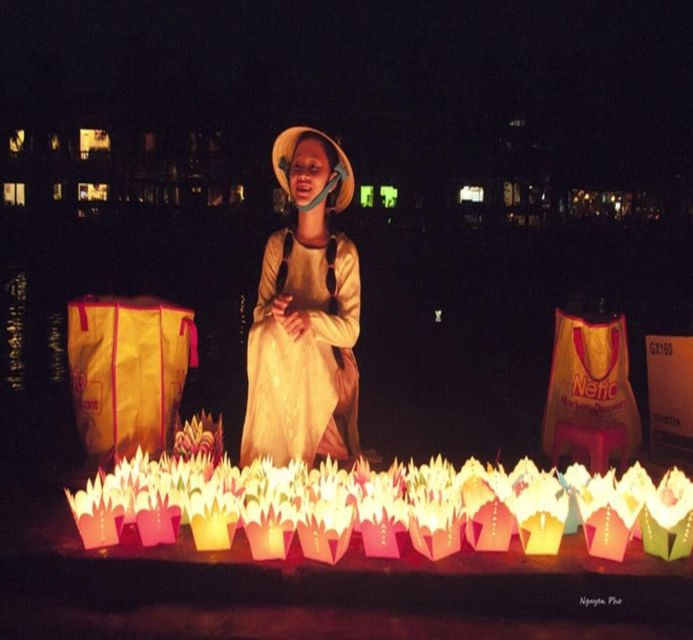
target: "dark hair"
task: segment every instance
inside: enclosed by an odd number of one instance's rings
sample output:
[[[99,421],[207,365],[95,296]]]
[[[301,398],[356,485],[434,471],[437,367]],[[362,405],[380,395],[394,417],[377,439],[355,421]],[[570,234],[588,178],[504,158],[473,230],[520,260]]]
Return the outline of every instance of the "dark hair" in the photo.
[[[326,279],[326,285],[330,295],[328,311],[331,315],[336,315],[339,310],[338,301],[336,297],[336,275],[335,266],[337,247],[336,229],[334,204],[341,185],[341,179],[335,188],[328,196],[327,213],[327,224],[329,236],[326,252],[328,267]],[[283,247],[282,262],[278,271],[276,282],[276,294],[282,293],[288,276],[288,261],[294,245],[294,234],[297,228],[297,212],[294,206],[287,215],[287,227]],[[339,161],[339,156],[333,144],[323,136],[315,132],[308,131],[301,134],[297,140],[296,147],[305,139],[317,139],[323,146],[328,158],[330,174]],[[335,359],[340,368],[344,368],[344,360],[340,349],[334,346],[332,348]]]

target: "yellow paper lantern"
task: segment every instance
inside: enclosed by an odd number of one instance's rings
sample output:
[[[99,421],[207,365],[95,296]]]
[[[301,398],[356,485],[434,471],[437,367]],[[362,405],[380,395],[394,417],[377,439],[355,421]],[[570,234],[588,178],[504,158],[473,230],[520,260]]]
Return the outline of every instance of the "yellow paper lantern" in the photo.
[[[190,498],[190,524],[196,548],[199,551],[227,550],[231,548],[237,525],[240,519],[241,505],[239,498],[228,492],[224,492],[219,484],[215,482],[208,482],[202,486],[200,490],[192,494]]]
[[[539,472],[516,496],[514,492],[510,501],[517,520],[520,537],[525,555],[556,555],[559,550],[569,506],[568,496],[562,488],[555,476],[551,473]]]

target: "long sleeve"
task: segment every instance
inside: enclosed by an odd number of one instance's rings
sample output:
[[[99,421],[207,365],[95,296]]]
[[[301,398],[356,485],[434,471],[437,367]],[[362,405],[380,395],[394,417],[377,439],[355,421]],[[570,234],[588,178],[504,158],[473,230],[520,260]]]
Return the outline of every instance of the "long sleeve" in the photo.
[[[263,258],[261,275],[258,290],[258,299],[253,312],[253,319],[255,323],[262,321],[266,316],[270,308],[271,302],[276,292],[276,281],[279,264],[281,263],[281,254],[283,238],[283,232],[278,232],[271,235],[266,244]]]
[[[352,348],[356,343],[360,330],[361,285],[360,280],[359,258],[356,246],[345,236],[339,244],[335,263],[337,283],[338,314],[332,315],[324,311],[313,310],[309,311],[312,329],[316,339],[341,348]]]
[[[353,452],[360,451],[357,428],[358,378],[353,354],[348,348],[354,346],[359,334],[360,298],[359,260],[355,245],[343,234],[338,235],[335,268],[338,315],[327,314],[330,297],[326,282],[328,267],[325,247],[307,247],[295,240],[287,265],[287,278],[283,292],[292,297],[288,313],[304,309],[311,317],[311,330],[295,341],[281,324],[267,314],[276,291],[276,277],[282,262],[284,240],[287,232],[283,230],[272,234],[265,247],[256,305],[253,311],[254,322],[248,334],[248,400],[241,444],[241,465],[247,465],[258,456],[271,455],[275,464],[284,465],[297,458],[312,462],[332,416],[338,410],[344,414]],[[339,369],[331,345],[344,348],[345,369]]]

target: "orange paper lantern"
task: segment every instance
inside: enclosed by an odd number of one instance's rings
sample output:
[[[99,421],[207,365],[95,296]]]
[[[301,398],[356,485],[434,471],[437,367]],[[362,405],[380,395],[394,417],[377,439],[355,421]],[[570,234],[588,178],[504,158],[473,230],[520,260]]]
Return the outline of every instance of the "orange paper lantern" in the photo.
[[[261,505],[255,502],[251,502],[245,506],[243,513],[243,525],[251,549],[251,553],[254,560],[285,560],[296,530],[297,515],[295,509],[288,503]]]
[[[319,515],[311,514],[297,523],[297,530],[303,554],[306,558],[333,565],[337,563],[343,556],[348,548],[352,533],[353,525],[353,509],[349,506],[339,515],[332,513],[332,518],[325,518],[325,512]],[[331,508],[322,502],[327,511]],[[321,509],[316,509],[315,513],[320,513]]]

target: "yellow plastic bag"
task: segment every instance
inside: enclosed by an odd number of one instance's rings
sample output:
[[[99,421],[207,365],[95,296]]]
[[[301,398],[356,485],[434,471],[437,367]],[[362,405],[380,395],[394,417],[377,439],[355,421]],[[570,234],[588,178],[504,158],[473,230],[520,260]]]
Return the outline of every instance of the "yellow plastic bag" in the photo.
[[[543,423],[543,449],[547,456],[551,454],[556,421],[561,420],[597,427],[613,422],[625,423],[628,436],[628,448],[631,455],[639,448],[641,441],[641,421],[629,378],[629,364],[625,317],[622,315],[604,324],[591,324],[580,318],[568,315],[556,308],[554,345],[551,374]]]
[[[68,355],[77,427],[88,455],[104,462],[110,458],[132,457],[139,446],[151,455],[157,455],[167,448],[167,441],[171,436],[189,366],[197,367],[197,332],[194,322],[194,312],[153,297],[124,298],[88,296],[68,303]]]

